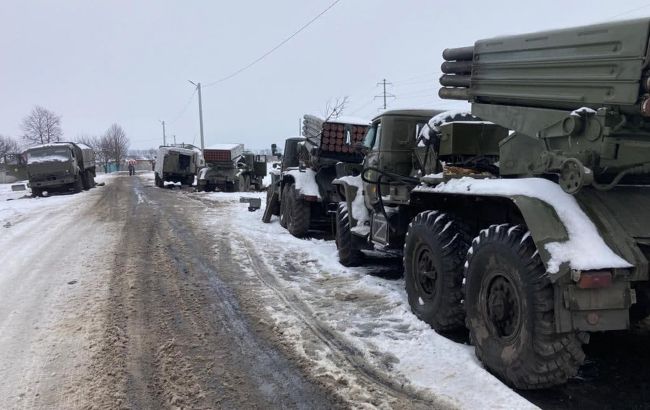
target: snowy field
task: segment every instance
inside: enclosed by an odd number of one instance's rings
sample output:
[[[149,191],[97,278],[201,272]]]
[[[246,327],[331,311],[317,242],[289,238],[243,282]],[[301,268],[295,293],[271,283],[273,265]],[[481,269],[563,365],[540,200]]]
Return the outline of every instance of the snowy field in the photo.
[[[202,193],[192,194],[225,206],[205,214],[205,224],[219,225],[226,217],[237,230],[232,239],[233,248],[238,247],[245,256],[252,246],[284,289],[288,289],[309,306],[315,319],[343,338],[359,352],[378,370],[388,376],[432,395],[451,407],[471,409],[486,408],[523,409],[535,407],[486,371],[474,355],[473,347],[455,342],[439,335],[411,313],[402,280],[389,280],[369,275],[367,268],[346,268],[338,263],[335,242],[316,239],[297,239],[280,226],[276,216],[269,225],[260,222],[266,195],[259,193]],[[338,373],[328,364],[327,353],[315,354],[309,341],[302,339],[302,323],[292,310],[269,306],[268,310],[285,335],[289,335],[295,349],[313,362],[319,372]],[[248,212],[245,204],[238,203],[240,196],[256,196],[262,199],[262,211]]]

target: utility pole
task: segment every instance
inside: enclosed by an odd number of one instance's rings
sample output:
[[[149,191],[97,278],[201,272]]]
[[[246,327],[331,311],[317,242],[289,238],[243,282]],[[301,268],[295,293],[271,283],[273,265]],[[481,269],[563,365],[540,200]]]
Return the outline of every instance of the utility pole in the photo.
[[[383,87],[383,91],[382,95],[379,95],[375,96],[375,100],[377,98],[383,98],[383,109],[386,110],[387,108],[387,98],[395,98],[395,95],[388,93],[387,94],[386,86],[388,85],[392,85],[392,83],[386,81],[388,80],[384,79],[382,81],[377,83],[377,85],[382,85]]]
[[[165,127],[165,121],[163,120],[164,121],[160,121],[162,125],[163,135],[163,146],[167,145],[166,144],[166,140]]]
[[[198,92],[199,115],[200,127],[201,150],[202,154],[204,150],[204,135],[203,126],[202,105],[201,85],[200,81],[199,83],[195,83],[191,81],[187,80],[196,87]]]

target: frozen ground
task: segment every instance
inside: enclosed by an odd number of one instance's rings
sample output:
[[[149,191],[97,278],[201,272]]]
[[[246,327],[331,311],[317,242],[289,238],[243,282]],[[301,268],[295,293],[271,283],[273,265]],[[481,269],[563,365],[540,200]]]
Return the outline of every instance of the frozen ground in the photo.
[[[271,305],[266,308],[297,351],[313,362],[315,372],[338,378],[345,377],[329,359],[331,353],[328,347],[315,345],[310,337],[304,338],[306,322],[310,324],[315,321],[352,347],[352,351],[373,366],[373,370],[402,385],[407,385],[437,399],[439,404],[468,409],[483,408],[531,408],[535,407],[484,370],[474,355],[472,347],[454,342],[437,334],[411,313],[406,299],[403,280],[389,280],[369,275],[366,268],[346,268],[338,264],[335,243],[317,239],[302,240],[295,238],[282,228],[275,217],[269,225],[260,222],[261,212],[247,212],[245,205],[239,203],[240,194],[214,193],[209,194],[191,194],[223,205],[203,215],[207,224],[222,225],[227,220],[232,227],[231,246],[254,267],[256,258],[273,276],[284,300],[299,300],[306,308],[297,308],[290,303]],[[295,312],[309,312],[311,317],[306,320]],[[256,193],[261,198],[264,203],[264,195]]]

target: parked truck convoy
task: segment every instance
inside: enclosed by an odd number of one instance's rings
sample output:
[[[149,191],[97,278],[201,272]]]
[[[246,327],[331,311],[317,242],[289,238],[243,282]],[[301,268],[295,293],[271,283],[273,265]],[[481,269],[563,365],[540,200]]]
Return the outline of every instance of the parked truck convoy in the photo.
[[[254,190],[258,191],[262,189],[262,180],[267,174],[266,156],[254,154],[244,150],[244,144],[217,144],[203,150],[206,166],[198,172],[197,183],[197,191],[213,191],[218,190],[226,192],[234,192]]]
[[[68,191],[79,192],[83,189],[87,190],[95,186],[95,155],[93,150],[84,144],[69,142],[58,142],[30,147],[22,153],[26,165],[27,175],[33,196],[40,196],[47,191]]]
[[[341,263],[349,265],[363,263],[363,249],[372,248],[402,253],[407,294],[413,312],[439,332],[467,326],[476,354],[489,370],[517,389],[543,388],[564,382],[576,373],[585,358],[582,347],[589,339],[589,333],[624,329],[649,314],[650,198],[650,65],[649,42],[650,18],[476,41],[474,46],[444,50],[439,96],[444,99],[459,99],[471,102],[471,114],[439,113],[423,126],[416,117],[396,124],[402,113],[386,113],[374,119],[365,141],[367,152],[360,177],[337,179],[346,199],[337,208],[337,242]]]
[[[296,237],[303,237],[310,229],[333,230],[333,215],[341,199],[339,191],[332,183],[333,179],[354,173],[362,159],[360,153],[355,149],[355,145],[363,140],[369,122],[361,119],[349,118],[324,119],[311,115],[305,115],[303,119],[303,137],[293,137],[286,140],[280,168],[273,171],[271,175],[272,180],[267,192],[267,203],[263,221],[270,222],[272,214],[279,216],[281,225]],[[275,144],[271,147],[275,155]]]
[[[180,185],[193,185],[196,173],[205,164],[200,149],[190,145],[183,144],[179,146],[160,146],[157,153],[155,167],[154,165],[155,183],[156,186],[163,188],[165,181],[182,183]]]

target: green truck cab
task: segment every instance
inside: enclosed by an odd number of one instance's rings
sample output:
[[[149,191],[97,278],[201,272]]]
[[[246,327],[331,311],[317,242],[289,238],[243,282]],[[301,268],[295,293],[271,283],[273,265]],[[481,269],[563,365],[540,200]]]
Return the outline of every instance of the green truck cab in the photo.
[[[27,149],[22,153],[25,163],[30,187],[34,196],[39,196],[48,191],[70,191],[78,192],[89,189],[95,186],[95,155],[93,150],[84,144],[69,142],[59,142],[34,146]]]

